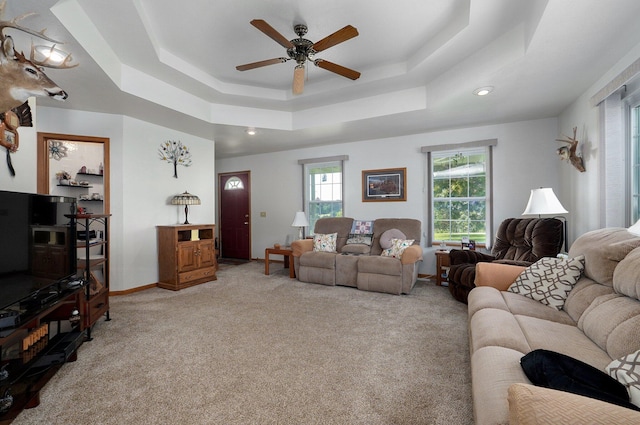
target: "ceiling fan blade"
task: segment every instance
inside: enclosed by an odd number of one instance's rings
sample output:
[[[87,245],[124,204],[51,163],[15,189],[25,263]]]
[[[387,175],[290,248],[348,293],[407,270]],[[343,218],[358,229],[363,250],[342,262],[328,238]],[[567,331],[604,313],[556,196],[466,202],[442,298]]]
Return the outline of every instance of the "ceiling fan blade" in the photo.
[[[294,69],[294,73],[292,89],[294,95],[302,94],[304,89],[304,84],[305,70],[304,65],[299,64]]]
[[[355,80],[359,78],[361,74],[359,72],[342,66],[322,59],[318,59],[314,61],[315,65],[319,67],[335,73],[350,79]]]
[[[253,19],[250,23],[255,27],[271,38],[282,46],[286,48],[293,48],[294,46],[291,42],[282,35],[265,21],[260,19]]]
[[[343,28],[313,44],[313,49],[317,52],[319,52],[350,39],[359,35],[359,34],[356,28],[350,25],[348,25]]]
[[[285,62],[289,60],[289,58],[279,57],[281,58],[276,58],[255,62],[237,66],[235,67],[239,71],[244,71],[253,69],[266,66]]]

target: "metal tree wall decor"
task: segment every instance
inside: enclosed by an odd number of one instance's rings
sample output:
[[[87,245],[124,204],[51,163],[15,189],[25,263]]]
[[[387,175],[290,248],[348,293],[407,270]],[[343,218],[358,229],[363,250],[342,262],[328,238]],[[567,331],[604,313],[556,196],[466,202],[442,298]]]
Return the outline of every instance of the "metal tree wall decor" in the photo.
[[[158,150],[161,161],[162,160],[173,164],[174,168],[174,178],[178,178],[177,171],[177,166],[180,165],[187,167],[192,164],[191,155],[187,147],[183,145],[181,141],[167,141],[161,144]]]

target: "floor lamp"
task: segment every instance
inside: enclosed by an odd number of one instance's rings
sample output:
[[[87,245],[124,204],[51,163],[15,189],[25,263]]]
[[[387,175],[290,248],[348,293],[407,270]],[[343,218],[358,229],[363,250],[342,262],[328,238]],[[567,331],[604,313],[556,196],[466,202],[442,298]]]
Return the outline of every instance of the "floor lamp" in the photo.
[[[522,215],[538,215],[539,219],[543,215],[549,215],[566,214],[568,212],[562,205],[551,188],[539,188],[537,189],[532,189],[531,192],[528,203]],[[567,230],[567,220],[564,216],[559,216],[563,222],[564,251],[568,253]]]

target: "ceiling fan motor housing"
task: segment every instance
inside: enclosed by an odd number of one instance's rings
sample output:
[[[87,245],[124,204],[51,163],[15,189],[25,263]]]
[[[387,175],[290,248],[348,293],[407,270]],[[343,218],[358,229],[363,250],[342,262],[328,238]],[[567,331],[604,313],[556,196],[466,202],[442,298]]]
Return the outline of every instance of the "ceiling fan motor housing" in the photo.
[[[307,26],[302,24],[294,25],[294,31],[298,36],[299,38],[290,40],[294,47],[286,49],[288,56],[299,64],[304,64],[307,59],[313,60],[313,57],[316,52],[312,49],[314,43],[307,39],[302,38],[308,31]]]

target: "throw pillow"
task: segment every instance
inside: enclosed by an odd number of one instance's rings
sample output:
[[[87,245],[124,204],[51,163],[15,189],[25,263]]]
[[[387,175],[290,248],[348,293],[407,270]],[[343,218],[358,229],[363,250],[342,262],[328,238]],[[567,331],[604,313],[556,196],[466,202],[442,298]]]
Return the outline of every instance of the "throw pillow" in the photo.
[[[374,221],[354,220],[351,233],[358,234],[372,234],[373,232],[373,227]]]
[[[583,255],[570,259],[566,259],[547,257],[543,258],[525,269],[508,289],[509,292],[513,292],[538,301],[551,307],[561,310],[569,293],[573,288],[581,276],[584,270],[584,257]]]
[[[336,252],[337,233],[332,233],[330,234],[315,234],[313,238],[313,250],[317,252]]]
[[[630,401],[635,405],[640,407],[640,350],[633,353],[613,361],[605,368],[609,375],[625,386],[630,397]]]
[[[381,236],[379,241],[381,248],[386,249],[390,248],[392,239],[406,239],[405,234],[401,231],[397,229],[390,229],[384,232],[383,232]]]
[[[403,253],[407,247],[411,246],[414,242],[414,240],[392,239],[391,244],[389,248],[382,251],[381,256],[387,256],[396,258],[401,259]]]
[[[528,379],[535,385],[568,392],[597,399],[636,410],[639,409],[629,402],[629,397],[624,386],[601,370],[574,358],[560,353],[541,349],[537,349],[527,354],[520,359],[521,366]]]
[[[349,234],[349,236],[346,242],[346,244],[364,244],[370,246],[372,243],[373,234]]]

